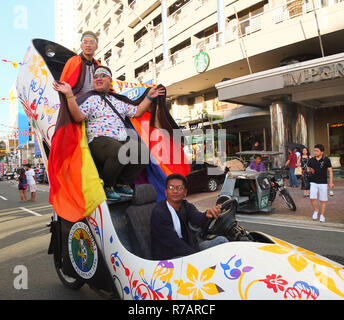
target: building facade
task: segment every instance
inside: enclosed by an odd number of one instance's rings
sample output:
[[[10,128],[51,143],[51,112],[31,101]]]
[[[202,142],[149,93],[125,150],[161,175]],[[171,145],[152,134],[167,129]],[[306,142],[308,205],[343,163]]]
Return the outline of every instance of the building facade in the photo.
[[[55,42],[60,44],[64,46],[73,51],[77,51],[81,45],[77,43],[77,35],[78,37],[77,30],[78,12],[76,6],[76,0],[55,0]]]
[[[317,65],[323,65],[330,61],[330,57],[344,52],[343,34],[344,1],[338,0],[181,0],[125,0],[121,1],[99,0],[77,0],[78,18],[78,34],[90,29],[99,35],[98,59],[111,68],[115,79],[130,82],[145,82],[150,80],[165,85],[172,116],[185,128],[225,128],[227,132],[227,156],[233,155],[238,151],[250,150],[255,139],[265,150],[281,150],[285,154],[288,143],[295,142],[310,146],[320,142],[324,144],[327,154],[334,153],[344,156],[343,143],[343,100],[340,93],[341,83],[329,89],[327,84],[340,81],[340,75],[329,81],[315,81],[314,90],[299,90],[313,86],[305,81],[297,85],[285,85],[290,89],[268,90],[265,86],[275,85],[274,80],[258,82],[251,81],[256,76],[280,71],[284,82],[298,81],[304,62],[307,72],[314,72]],[[288,75],[288,69],[296,66],[300,69],[292,69],[297,73]],[[283,115],[282,125],[278,117],[282,111]],[[318,95],[323,89],[327,92],[325,96]],[[340,65],[337,65],[337,74],[341,74]],[[284,162],[284,154],[279,161]],[[272,94],[265,96],[267,90]]]

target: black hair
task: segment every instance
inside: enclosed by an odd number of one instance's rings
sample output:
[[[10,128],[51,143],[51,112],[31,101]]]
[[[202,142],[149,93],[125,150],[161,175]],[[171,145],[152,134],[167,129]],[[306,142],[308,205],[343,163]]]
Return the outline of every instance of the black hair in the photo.
[[[317,144],[313,147],[318,149],[322,152],[324,152],[325,149],[323,145],[321,144]]]
[[[262,159],[262,156],[258,154],[255,154],[254,157],[254,159],[258,158]]]
[[[85,35],[90,35],[94,37],[95,37],[97,44],[98,42],[98,37],[94,32],[90,31],[86,31],[82,34],[81,38],[81,42],[83,38]]]
[[[166,187],[167,189],[168,182],[173,179],[181,180],[182,181],[185,188],[187,187],[187,180],[183,175],[179,174],[173,174],[169,175],[166,179]]]

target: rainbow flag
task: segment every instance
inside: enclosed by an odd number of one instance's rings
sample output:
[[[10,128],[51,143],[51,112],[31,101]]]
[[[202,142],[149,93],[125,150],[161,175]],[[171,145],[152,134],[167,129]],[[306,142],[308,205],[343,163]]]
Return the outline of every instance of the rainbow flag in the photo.
[[[50,191],[49,200],[58,216],[72,222],[78,221],[91,214],[97,207],[101,203],[107,199],[103,187],[103,182],[99,177],[97,169],[93,161],[88,145],[85,129],[85,123],[75,123],[70,115],[64,95],[60,94],[61,105],[57,122],[50,150],[48,162],[48,168],[50,187]],[[66,81],[72,86],[73,92],[77,92],[83,84],[84,78],[85,68],[82,57],[75,56],[68,60],[61,76],[60,81]],[[95,61],[97,65],[100,63]]]

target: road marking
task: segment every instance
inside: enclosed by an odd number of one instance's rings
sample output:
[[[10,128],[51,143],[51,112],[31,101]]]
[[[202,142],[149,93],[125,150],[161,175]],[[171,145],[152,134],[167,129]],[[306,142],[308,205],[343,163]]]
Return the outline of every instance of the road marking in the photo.
[[[24,207],[19,207],[19,209],[20,209],[27,212],[32,214],[36,216],[42,216],[42,215],[34,211],[28,209]]]
[[[275,226],[292,228],[303,229],[320,231],[344,233],[344,230],[342,229],[332,228],[327,226],[319,227],[315,227],[302,225],[290,224],[286,223],[266,222],[256,220],[252,219],[242,219],[238,218],[237,221],[255,224],[270,225]]]
[[[1,214],[18,213],[22,211],[23,210],[18,210],[21,208],[19,207],[16,207],[14,208],[1,209],[0,212],[0,216]],[[36,206],[30,207],[27,209],[37,210],[41,211],[42,210],[50,208],[52,209],[52,206],[50,205],[44,205],[42,206]]]
[[[4,200],[8,200],[8,199],[2,196],[0,196],[0,198]]]

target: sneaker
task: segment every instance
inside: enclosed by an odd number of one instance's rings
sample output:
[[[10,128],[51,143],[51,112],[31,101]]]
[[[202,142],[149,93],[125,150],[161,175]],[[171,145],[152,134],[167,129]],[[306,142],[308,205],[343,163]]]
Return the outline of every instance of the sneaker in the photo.
[[[108,200],[120,200],[121,198],[121,197],[118,193],[111,189],[107,188],[105,190],[106,196]]]
[[[116,186],[114,189],[116,193],[121,194],[128,196],[132,196],[134,192],[129,186],[125,185],[120,185],[122,186]]]
[[[318,214],[317,210],[316,212],[315,210],[312,217],[313,220],[317,220]]]
[[[330,189],[329,194],[330,196],[334,196],[334,192],[331,190]]]
[[[320,215],[320,222],[325,222],[325,217],[322,215]]]

